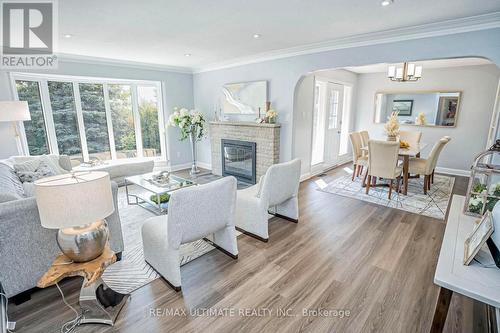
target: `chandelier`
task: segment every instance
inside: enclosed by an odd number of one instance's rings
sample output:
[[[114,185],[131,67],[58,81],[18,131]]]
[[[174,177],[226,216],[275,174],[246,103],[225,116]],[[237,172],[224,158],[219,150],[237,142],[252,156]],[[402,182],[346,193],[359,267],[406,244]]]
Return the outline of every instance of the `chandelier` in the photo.
[[[417,65],[413,63],[404,62],[402,66],[392,65],[388,67],[388,72],[387,77],[392,81],[403,82],[412,81],[416,81],[421,78],[422,74],[422,65]]]

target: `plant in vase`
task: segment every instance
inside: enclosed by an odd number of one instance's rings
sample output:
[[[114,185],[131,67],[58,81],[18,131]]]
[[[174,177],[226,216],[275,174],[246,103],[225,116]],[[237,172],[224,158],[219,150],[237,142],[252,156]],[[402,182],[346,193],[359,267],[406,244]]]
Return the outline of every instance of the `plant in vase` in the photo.
[[[483,202],[482,198],[478,197],[472,197],[469,202],[469,211],[473,213],[480,214],[482,214]]]
[[[497,202],[500,200],[500,182],[491,185],[488,193],[485,210],[492,211]]]
[[[390,116],[389,115],[388,120],[384,126],[384,129],[387,136],[387,140],[390,141],[396,141],[396,139],[399,133],[399,127],[398,112],[392,112]]]
[[[201,113],[194,110],[189,110],[185,108],[174,108],[174,112],[169,119],[169,125],[171,126],[180,128],[180,136],[179,140],[183,141],[189,138],[191,143],[192,157],[192,167],[190,172],[191,176],[200,172],[197,166],[196,155],[196,142],[201,141],[205,135],[205,121],[203,116]]]
[[[276,123],[276,121],[278,114],[274,109],[269,109],[266,113],[266,122],[272,124]]]

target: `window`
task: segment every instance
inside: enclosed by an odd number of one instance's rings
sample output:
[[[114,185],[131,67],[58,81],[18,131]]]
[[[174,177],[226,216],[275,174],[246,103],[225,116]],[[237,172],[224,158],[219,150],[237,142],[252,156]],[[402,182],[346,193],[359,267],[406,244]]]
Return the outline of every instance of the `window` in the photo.
[[[59,154],[67,155],[74,159],[83,160],[79,129],[78,127],[77,114],[74,100],[73,85],[68,82],[64,82],[48,81],[48,89],[52,111],[52,114],[57,142]]]
[[[162,130],[164,123],[162,113],[161,87],[159,82],[145,81],[102,79],[95,79],[54,75],[14,73],[13,76],[18,99],[28,101],[32,121],[24,121],[24,133],[30,155],[53,154],[64,154],[80,161],[117,159],[140,157],[165,157],[165,137]]]
[[[19,100],[28,102],[29,109],[31,117],[31,121],[25,121],[24,126],[29,153],[32,155],[36,155],[49,154],[49,147],[45,122],[40,93],[40,88],[38,82],[20,80],[16,80],[16,87]]]
[[[138,90],[139,110],[141,127],[143,151],[143,156],[158,156],[161,150],[160,143],[158,106],[157,87],[143,86],[139,86]]]
[[[137,146],[134,123],[135,124],[133,112],[132,108],[131,89],[130,85],[108,84],[109,99],[115,144],[117,158],[129,158],[137,156]]]
[[[339,90],[333,90],[332,88],[330,96],[330,107],[328,129],[334,129],[338,127],[337,123],[338,113],[339,94]]]

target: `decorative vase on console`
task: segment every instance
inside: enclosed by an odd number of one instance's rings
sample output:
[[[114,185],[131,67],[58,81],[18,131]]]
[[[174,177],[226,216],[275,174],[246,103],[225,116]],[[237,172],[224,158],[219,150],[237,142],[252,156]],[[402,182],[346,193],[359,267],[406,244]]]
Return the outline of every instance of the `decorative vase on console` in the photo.
[[[191,145],[192,159],[192,166],[190,172],[191,175],[197,175],[200,171],[197,166],[196,145],[197,142],[202,140],[205,135],[205,121],[202,114],[194,110],[189,110],[185,108],[177,109],[179,108],[174,108],[174,112],[169,119],[169,125],[175,127],[179,127],[181,131],[179,141],[184,141],[189,137]]]
[[[276,123],[276,121],[278,114],[274,109],[271,109],[271,104],[270,102],[266,102],[266,110],[265,119],[265,123],[274,124]]]
[[[390,116],[389,115],[388,120],[384,126],[384,129],[387,136],[387,141],[397,141],[397,137],[399,133],[399,127],[398,112],[392,112]]]

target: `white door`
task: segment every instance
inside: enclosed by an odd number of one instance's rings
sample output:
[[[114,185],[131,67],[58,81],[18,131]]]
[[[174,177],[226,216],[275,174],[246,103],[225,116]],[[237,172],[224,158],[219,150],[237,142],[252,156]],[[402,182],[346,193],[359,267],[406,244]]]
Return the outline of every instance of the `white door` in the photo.
[[[312,173],[319,173],[337,164],[339,155],[344,92],[344,85],[335,83],[317,80],[315,86],[315,93],[313,121],[313,134],[311,160],[312,169]]]

